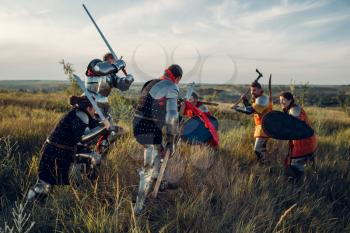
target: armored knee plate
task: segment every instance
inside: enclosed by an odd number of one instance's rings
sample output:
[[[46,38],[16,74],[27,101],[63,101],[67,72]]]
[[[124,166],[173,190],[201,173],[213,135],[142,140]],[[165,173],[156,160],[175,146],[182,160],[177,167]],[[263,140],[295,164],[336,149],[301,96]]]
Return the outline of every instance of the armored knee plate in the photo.
[[[51,189],[51,185],[47,183],[46,182],[39,179],[35,185],[34,186],[34,187],[29,190],[27,196],[27,200],[30,201],[35,198],[41,198],[47,196]]]

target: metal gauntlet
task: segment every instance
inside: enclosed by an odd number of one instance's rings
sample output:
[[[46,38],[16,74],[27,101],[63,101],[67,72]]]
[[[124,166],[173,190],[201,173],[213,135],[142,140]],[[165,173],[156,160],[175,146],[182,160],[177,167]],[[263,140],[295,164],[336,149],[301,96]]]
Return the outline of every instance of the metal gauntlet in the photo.
[[[126,77],[122,78],[118,77],[119,76],[114,76],[113,79],[112,85],[117,88],[121,90],[121,91],[125,91],[128,90],[132,83],[133,83],[134,79],[132,75],[128,74]]]
[[[125,68],[126,66],[126,62],[125,64],[124,60],[120,60],[122,59],[119,60],[118,59],[114,65],[118,68],[116,69],[121,70]]]
[[[245,114],[249,115],[253,113],[254,113],[254,109],[251,107],[253,106],[241,107],[238,106],[234,108],[237,112],[245,113]]]

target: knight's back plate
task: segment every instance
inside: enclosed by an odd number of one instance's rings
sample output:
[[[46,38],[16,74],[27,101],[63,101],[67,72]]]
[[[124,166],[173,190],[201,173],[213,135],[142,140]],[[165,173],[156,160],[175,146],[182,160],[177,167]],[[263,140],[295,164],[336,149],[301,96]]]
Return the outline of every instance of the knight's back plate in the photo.
[[[180,131],[181,139],[191,144],[200,144],[205,143],[212,139],[212,136],[208,129],[205,126],[198,116],[195,116],[190,119],[186,121]],[[215,117],[211,116],[207,116],[215,128],[217,131],[218,129],[218,121]]]
[[[314,130],[303,121],[286,113],[278,111],[271,111],[263,117],[262,122],[262,127],[264,131],[269,137],[280,140],[298,140],[308,138],[314,135]]]

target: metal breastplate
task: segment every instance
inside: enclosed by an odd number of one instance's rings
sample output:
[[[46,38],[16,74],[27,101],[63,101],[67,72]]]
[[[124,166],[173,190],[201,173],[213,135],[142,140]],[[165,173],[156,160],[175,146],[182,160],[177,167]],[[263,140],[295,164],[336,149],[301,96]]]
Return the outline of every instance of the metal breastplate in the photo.
[[[164,121],[165,117],[165,98],[160,99],[156,99],[150,95],[150,90],[154,88],[155,85],[161,81],[162,80],[152,80],[152,81],[146,84],[142,90],[141,97],[137,108],[136,111],[137,114],[151,119]]]
[[[97,94],[103,97],[108,97],[111,92],[112,88],[110,80],[111,79],[110,75],[105,75],[107,76],[97,76],[87,77],[86,82],[86,86],[87,90],[94,93],[95,94]]]

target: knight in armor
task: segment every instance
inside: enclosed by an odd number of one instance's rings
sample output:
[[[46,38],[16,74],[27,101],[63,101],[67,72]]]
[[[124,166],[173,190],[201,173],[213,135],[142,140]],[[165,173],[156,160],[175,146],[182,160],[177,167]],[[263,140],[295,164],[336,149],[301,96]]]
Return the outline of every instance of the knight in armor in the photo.
[[[124,61],[120,59],[116,61],[111,53],[106,53],[103,58],[103,61],[99,59],[94,59],[87,65],[85,84],[86,88],[95,99],[99,107],[103,111],[104,116],[108,117],[112,123],[112,118],[109,111],[110,107],[108,97],[114,87],[122,91],[128,90],[134,80],[133,76],[129,74],[124,77],[119,77],[117,74],[119,71],[124,69],[126,65]],[[105,154],[109,146],[115,139],[117,132],[122,129],[114,125],[115,130],[105,131],[99,139],[96,148],[97,152],[101,154]]]
[[[133,131],[136,139],[144,148],[144,162],[143,167],[139,172],[140,179],[136,203],[134,209],[137,214],[141,214],[145,200],[158,176],[161,163],[161,157],[165,150],[170,150],[172,155],[175,145],[175,137],[178,133],[178,124],[179,119],[178,112],[178,105],[177,105],[179,90],[177,85],[181,79],[183,73],[181,68],[179,65],[173,64],[166,69],[163,76],[161,78],[151,80],[145,83],[141,91],[141,95],[133,121]],[[166,145],[164,149],[162,145],[163,139],[163,135],[162,130],[165,126],[166,138]]]
[[[38,172],[38,180],[34,187],[29,190],[27,198],[29,200],[34,198],[47,196],[53,185],[69,185],[69,172],[71,164],[77,159],[75,155],[80,153],[84,155],[79,158],[87,160],[92,165],[99,163],[100,158],[91,151],[81,152],[78,145],[96,135],[96,131],[89,131],[89,129],[94,129],[99,128],[99,122],[94,119],[95,111],[86,96],[70,96],[70,104],[72,105],[72,109],[63,116],[52,131],[46,140],[41,150],[41,157]]]
[[[256,81],[251,84],[250,90],[252,98],[252,103],[250,103],[246,95],[242,95],[243,106],[235,105],[233,107],[236,111],[250,115],[253,114],[255,123],[254,139],[255,137],[254,152],[259,163],[265,163],[266,161],[267,146],[268,136],[264,132],[262,128],[262,120],[263,116],[272,110],[272,103],[271,98],[264,94],[264,92],[260,83]]]
[[[199,102],[199,97],[197,93],[193,92],[189,100],[194,106],[198,108],[207,115],[211,115],[211,113],[210,113],[208,108],[200,101]]]
[[[285,161],[286,173],[289,177],[294,178],[299,178],[304,174],[304,170],[305,166],[308,161],[312,161],[317,147],[317,143],[315,134],[308,138],[300,140],[289,140],[289,151],[286,157]],[[280,95],[280,103],[283,110],[285,112],[305,122],[310,126],[310,122],[309,121],[306,113],[304,109],[300,106],[295,103],[294,96],[289,92],[285,92]]]

